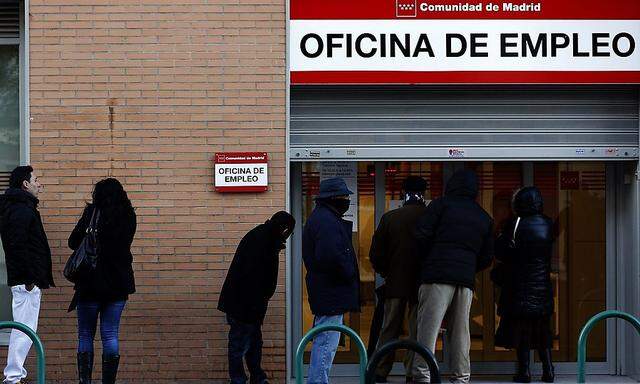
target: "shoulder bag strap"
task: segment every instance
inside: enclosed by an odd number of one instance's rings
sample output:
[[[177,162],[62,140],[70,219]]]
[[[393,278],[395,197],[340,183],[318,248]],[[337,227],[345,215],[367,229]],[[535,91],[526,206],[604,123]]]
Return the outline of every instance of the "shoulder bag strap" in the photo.
[[[97,230],[97,226],[100,215],[100,212],[98,208],[94,206],[89,225],[87,228],[87,233],[91,232],[95,232]]]
[[[513,233],[512,237],[512,241],[513,241],[515,245],[515,243],[517,232],[518,227],[521,220],[520,216],[519,218],[518,216],[515,224]]]

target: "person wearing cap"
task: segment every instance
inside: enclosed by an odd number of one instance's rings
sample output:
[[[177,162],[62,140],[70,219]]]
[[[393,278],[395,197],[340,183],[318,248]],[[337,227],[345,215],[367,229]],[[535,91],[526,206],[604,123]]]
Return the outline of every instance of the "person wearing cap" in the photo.
[[[420,263],[417,253],[417,244],[414,233],[418,219],[426,212],[426,207],[424,195],[428,185],[423,178],[416,176],[409,176],[403,181],[404,202],[402,207],[391,211],[384,214],[374,234],[369,255],[370,260],[375,271],[385,279],[384,286],[385,297],[384,302],[384,315],[381,330],[376,349],[380,349],[384,345],[393,340],[398,339],[402,332],[406,312],[408,311],[409,339],[416,340],[416,317],[417,297]],[[394,354],[388,354],[376,369],[376,383],[385,382],[394,362]],[[407,353],[404,363],[406,376],[409,380],[412,375],[412,367],[413,353]]]
[[[244,359],[250,372],[250,384],[267,384],[267,376],[261,366],[262,348],[262,338],[261,327],[266,314],[269,301],[276,289],[278,277],[280,251],[285,248],[285,242],[292,233],[295,226],[295,219],[286,211],[279,211],[263,224],[258,225],[244,236],[238,246],[222,288],[217,308],[226,314],[227,321],[230,326],[228,341],[229,374],[231,384],[243,384],[247,382],[243,360]]]
[[[325,324],[342,324],[344,313],[360,311],[359,294],[360,277],[356,256],[352,243],[352,222],[344,220],[343,216],[349,208],[350,202],[349,195],[353,194],[342,178],[332,178],[321,181],[319,194],[316,199],[316,205],[303,228],[302,249],[303,260],[307,272],[306,277],[309,304],[314,317],[314,326]],[[329,383],[329,374],[340,338],[339,332],[332,331],[318,334],[313,341],[307,384]]]

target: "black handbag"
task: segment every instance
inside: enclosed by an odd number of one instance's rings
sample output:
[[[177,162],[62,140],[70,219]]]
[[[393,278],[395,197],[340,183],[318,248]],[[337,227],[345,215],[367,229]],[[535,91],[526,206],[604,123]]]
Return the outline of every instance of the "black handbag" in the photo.
[[[510,277],[510,272],[508,266],[503,262],[497,261],[490,273],[490,278],[496,285],[501,287],[505,285]],[[518,216],[515,225],[512,236],[509,240],[508,247],[508,251],[511,252],[517,248],[516,238],[517,236],[517,231],[521,218]]]
[[[64,268],[63,273],[66,279],[73,283],[77,282],[80,275],[87,271],[95,269],[97,264],[98,250],[97,227],[100,215],[99,209],[94,208],[89,225],[86,230],[86,234],[77,249],[72,254],[67,261]]]

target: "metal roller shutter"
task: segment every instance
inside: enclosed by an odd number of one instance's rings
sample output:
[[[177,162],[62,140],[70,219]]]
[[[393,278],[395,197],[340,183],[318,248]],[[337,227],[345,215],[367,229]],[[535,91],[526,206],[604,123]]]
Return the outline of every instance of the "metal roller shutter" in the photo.
[[[433,159],[456,158],[481,159],[634,159],[638,157],[639,127],[639,91],[637,87],[625,86],[467,86],[349,87],[310,86],[292,88],[291,99],[290,139],[292,160],[329,159]]]
[[[20,7],[18,1],[0,1],[0,38],[20,38],[20,19],[19,15]]]

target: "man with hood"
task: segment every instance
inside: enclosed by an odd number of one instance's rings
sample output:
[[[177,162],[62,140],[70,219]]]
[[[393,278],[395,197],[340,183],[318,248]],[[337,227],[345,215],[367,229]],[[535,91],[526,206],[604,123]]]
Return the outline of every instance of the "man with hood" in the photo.
[[[243,384],[248,381],[244,369],[243,358],[246,362],[249,370],[251,384],[267,384],[267,376],[261,366],[262,348],[262,338],[261,327],[267,310],[268,304],[276,289],[278,277],[280,251],[284,249],[287,238],[291,235],[295,226],[295,219],[286,211],[279,211],[263,224],[259,225],[247,233],[239,243],[220,294],[218,305],[218,309],[225,313],[230,327],[228,342],[229,376],[232,384]]]
[[[39,201],[37,197],[42,187],[31,166],[20,166],[11,171],[10,186],[0,198],[0,235],[5,255],[8,281],[12,294],[12,310],[13,320],[26,325],[35,331],[37,330],[41,296],[41,290],[55,286],[53,280],[51,254],[44,228],[37,208]],[[4,371],[4,384],[20,383],[28,376],[23,364],[33,342],[23,333],[13,329],[10,338],[6,367]]]
[[[352,243],[352,227],[353,223],[342,218],[349,208],[351,192],[342,178],[331,178],[321,181],[315,207],[303,228],[302,254],[307,273],[306,282],[310,307],[314,316],[314,326],[325,324],[342,324],[344,313],[360,311],[359,290],[360,278],[356,256]],[[339,332],[329,331],[317,335],[313,342],[308,373],[308,384],[328,383],[328,377],[340,338]]]
[[[417,243],[414,236],[417,221],[426,211],[424,196],[427,186],[426,180],[417,176],[409,176],[403,181],[404,202],[402,207],[391,211],[384,214],[374,234],[370,251],[369,257],[375,271],[385,279],[384,287],[384,312],[381,331],[377,344],[377,350],[385,344],[393,340],[398,339],[402,332],[406,312],[408,312],[409,338],[416,340],[416,310],[420,263],[417,254]],[[377,383],[385,382],[388,375],[391,371],[394,359],[394,354],[388,354],[377,368],[375,373]],[[407,353],[405,360],[406,377],[411,378],[413,353]]]
[[[417,333],[419,342],[434,352],[439,329],[446,316],[451,362],[452,381],[456,383],[468,383],[470,379],[470,363],[469,356],[470,344],[469,317],[473,294],[476,273],[490,266],[493,258],[493,220],[476,201],[478,193],[478,182],[475,172],[465,169],[455,173],[447,184],[444,197],[435,200],[427,207],[427,211],[420,219],[417,226],[416,236],[421,246],[421,284],[419,289],[418,320]],[[417,373],[413,379],[418,382],[429,382],[429,371],[424,361],[417,354],[414,361]]]

